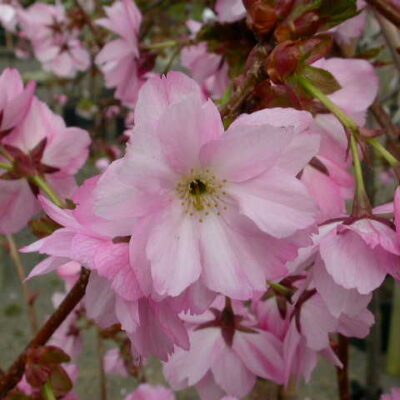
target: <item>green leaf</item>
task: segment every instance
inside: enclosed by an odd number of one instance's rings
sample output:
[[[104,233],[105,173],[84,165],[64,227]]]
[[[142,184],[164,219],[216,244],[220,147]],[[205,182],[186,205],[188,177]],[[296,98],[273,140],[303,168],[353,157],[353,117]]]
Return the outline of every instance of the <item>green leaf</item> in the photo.
[[[335,78],[331,73],[323,69],[312,67],[306,64],[299,73],[313,83],[317,87],[325,94],[330,94],[342,88]]]
[[[68,392],[72,390],[73,385],[70,378],[64,369],[60,366],[56,366],[56,367],[52,372],[49,379],[49,383],[53,391],[56,396],[65,396]]]

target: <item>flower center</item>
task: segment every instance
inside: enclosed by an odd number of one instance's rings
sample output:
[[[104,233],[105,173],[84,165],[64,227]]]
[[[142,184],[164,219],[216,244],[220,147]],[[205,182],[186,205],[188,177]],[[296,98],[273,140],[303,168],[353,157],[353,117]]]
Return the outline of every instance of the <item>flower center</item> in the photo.
[[[203,222],[203,216],[207,216],[211,212],[215,212],[218,216],[226,207],[223,197],[227,193],[222,189],[226,180],[220,181],[209,170],[195,171],[193,168],[188,176],[183,176],[176,188],[177,193],[186,214],[199,217],[199,221]]]

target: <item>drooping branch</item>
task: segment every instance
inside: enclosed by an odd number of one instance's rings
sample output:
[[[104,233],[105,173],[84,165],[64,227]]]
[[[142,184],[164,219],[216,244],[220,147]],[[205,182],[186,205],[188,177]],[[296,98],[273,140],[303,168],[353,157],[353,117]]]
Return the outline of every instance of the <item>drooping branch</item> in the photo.
[[[400,27],[400,8],[393,4],[388,2],[387,0],[366,0],[367,3],[386,18],[398,27]]]
[[[42,327],[13,364],[6,373],[6,374],[0,377],[0,399],[3,399],[7,394],[7,393],[15,387],[21,379],[24,373],[27,356],[27,350],[33,348],[45,345],[54,333],[66,318],[74,309],[84,296],[89,279],[90,271],[82,267],[80,277],[63,301]]]

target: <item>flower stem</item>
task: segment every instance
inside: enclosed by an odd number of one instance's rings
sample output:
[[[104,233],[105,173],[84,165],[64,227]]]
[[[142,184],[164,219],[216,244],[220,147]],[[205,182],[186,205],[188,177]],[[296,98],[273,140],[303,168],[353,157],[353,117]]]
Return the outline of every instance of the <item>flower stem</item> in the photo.
[[[357,134],[358,130],[357,124],[339,107],[335,103],[331,101],[329,97],[325,94],[311,82],[306,78],[300,75],[299,74],[296,78],[301,87],[311,95],[319,100],[329,111],[333,113],[346,129],[350,130],[352,133]]]
[[[378,151],[378,153],[394,168],[398,168],[400,165],[400,161],[395,158],[376,138],[370,138],[366,140]]]
[[[30,176],[30,180],[42,190],[49,198],[55,205],[61,208],[66,208],[66,206],[64,203],[53,189],[42,177],[38,175]]]
[[[6,235],[7,241],[9,246],[11,259],[13,260],[20,282],[23,292],[24,298],[26,305],[31,328],[32,334],[35,334],[37,331],[37,319],[36,312],[33,301],[33,297],[25,280],[25,274],[24,267],[21,260],[13,235]]]
[[[43,395],[45,400],[56,400],[56,397],[54,393],[50,383],[48,382],[47,381],[43,387]]]
[[[341,123],[346,131],[350,133],[350,147],[352,155],[354,167],[354,171],[356,182],[356,192],[353,204],[352,216],[363,216],[371,212],[371,207],[365,187],[361,163],[357,143],[357,139],[359,136],[359,130],[356,122],[339,107],[324,93],[305,77],[298,75],[296,79],[300,86],[307,92],[322,103]]]

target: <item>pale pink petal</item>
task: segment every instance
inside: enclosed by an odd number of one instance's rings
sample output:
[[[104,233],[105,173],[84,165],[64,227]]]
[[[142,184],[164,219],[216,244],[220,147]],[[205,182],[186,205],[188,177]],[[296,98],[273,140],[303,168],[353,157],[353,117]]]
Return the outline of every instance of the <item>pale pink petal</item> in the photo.
[[[211,368],[215,381],[226,393],[240,397],[243,397],[249,394],[254,385],[256,380],[256,376],[248,370],[234,350],[229,347],[225,347],[213,364]]]
[[[254,374],[262,378],[271,380],[277,383],[283,383],[283,369],[282,346],[280,341],[268,332],[260,331],[259,330],[255,333],[246,333],[238,331],[235,334],[233,344],[233,349],[239,356],[248,369]]]
[[[151,270],[155,290],[162,295],[167,294],[173,296],[177,296],[198,279],[201,273],[200,254],[199,245],[196,233],[197,228],[196,221],[189,216],[184,214],[179,204],[178,204],[166,210],[159,218],[158,223],[149,234],[148,241],[146,248],[146,253],[151,263]]]

